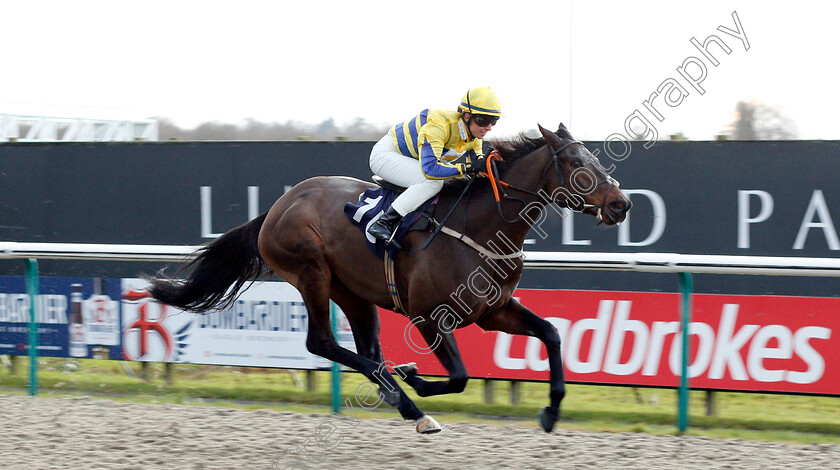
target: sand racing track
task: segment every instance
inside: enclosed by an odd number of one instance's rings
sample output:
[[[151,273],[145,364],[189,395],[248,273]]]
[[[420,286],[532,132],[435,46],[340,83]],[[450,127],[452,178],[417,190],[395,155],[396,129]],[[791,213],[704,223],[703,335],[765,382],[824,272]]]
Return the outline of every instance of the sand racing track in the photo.
[[[86,397],[47,398],[0,394],[0,468],[5,470],[66,469],[310,469],[602,469],[818,469],[840,468],[840,444],[813,444],[808,446],[713,439],[690,436],[655,436],[639,433],[597,433],[563,430],[563,421],[551,435],[523,424],[480,424],[448,422],[445,415],[437,416],[445,428],[439,435],[417,435],[412,424],[397,418],[356,420],[332,415],[174,405],[130,404]]]

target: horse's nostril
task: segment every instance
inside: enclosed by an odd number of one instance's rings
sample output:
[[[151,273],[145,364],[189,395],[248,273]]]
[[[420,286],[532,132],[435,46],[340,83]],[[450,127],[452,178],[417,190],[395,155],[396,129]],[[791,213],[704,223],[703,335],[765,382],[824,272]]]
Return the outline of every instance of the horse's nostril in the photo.
[[[627,212],[632,204],[629,200],[617,199],[610,202],[608,205],[610,209],[613,213],[619,214]]]

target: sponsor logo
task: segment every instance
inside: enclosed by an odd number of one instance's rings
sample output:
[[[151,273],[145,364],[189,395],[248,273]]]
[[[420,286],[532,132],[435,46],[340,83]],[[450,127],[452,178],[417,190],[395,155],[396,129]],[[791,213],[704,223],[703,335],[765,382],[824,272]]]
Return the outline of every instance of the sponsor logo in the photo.
[[[123,354],[125,359],[131,361],[147,359],[147,355],[150,351],[149,338],[154,335],[163,343],[164,353],[161,362],[169,362],[173,349],[172,335],[164,325],[167,314],[168,305],[160,304],[152,300],[147,292],[131,290],[122,295],[125,301],[137,304],[137,319],[127,325],[123,332]],[[136,336],[138,340],[138,348],[129,348],[129,339]],[[153,309],[157,310],[157,315],[153,318],[152,313]],[[132,355],[129,349],[136,351],[136,355]]]
[[[830,339],[833,332],[829,328],[809,325],[794,329],[780,324],[738,324],[739,304],[729,303],[723,305],[716,329],[712,324],[698,321],[689,323],[688,332],[693,352],[688,369],[689,377],[703,377],[713,380],[729,379],[734,381],[781,382],[796,384],[811,384],[821,379],[825,371],[825,359],[815,346]],[[595,317],[581,319],[574,322],[564,318],[550,317],[545,319],[554,325],[563,340],[565,368],[570,372],[580,374],[604,373],[616,376],[659,376],[665,360],[672,376],[680,376],[682,341],[679,321],[644,321],[630,318],[632,301],[601,300]],[[528,338],[523,354],[512,355],[512,336],[500,332],[496,339],[493,356],[495,365],[501,369],[545,371],[549,368],[542,343],[535,338]]]

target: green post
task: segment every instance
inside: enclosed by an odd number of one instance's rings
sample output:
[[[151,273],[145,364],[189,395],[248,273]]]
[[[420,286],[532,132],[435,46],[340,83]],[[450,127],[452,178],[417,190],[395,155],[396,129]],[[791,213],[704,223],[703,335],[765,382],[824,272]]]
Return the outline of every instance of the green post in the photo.
[[[331,393],[332,403],[332,411],[337,414],[340,410],[341,404],[341,387],[340,364],[333,361],[331,370],[332,372],[332,389]],[[331,300],[330,305],[330,318],[331,326],[336,342],[338,342],[338,323],[336,306]]]
[[[36,259],[31,258],[26,260],[25,264],[26,280],[26,288],[30,301],[30,313],[28,337],[30,365],[30,373],[28,390],[30,395],[36,395],[38,388],[37,372],[38,358],[38,328],[37,317],[38,304],[37,299],[39,291],[39,283],[37,261]]]
[[[693,283],[691,273],[679,273],[679,279],[680,291],[682,295],[681,322],[682,352],[680,386],[679,385],[678,426],[680,434],[685,433],[688,425],[688,403],[689,395],[688,372],[688,364],[690,359],[689,352],[689,334],[688,329],[691,318],[691,296],[693,288]]]

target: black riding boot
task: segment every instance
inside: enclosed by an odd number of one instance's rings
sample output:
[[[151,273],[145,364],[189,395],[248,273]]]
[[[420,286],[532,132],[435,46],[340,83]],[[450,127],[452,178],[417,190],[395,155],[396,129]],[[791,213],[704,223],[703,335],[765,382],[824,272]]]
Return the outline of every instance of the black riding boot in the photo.
[[[369,227],[368,232],[376,238],[388,244],[390,242],[396,249],[401,249],[400,245],[391,239],[395,232],[402,217],[392,206],[373,224]]]

